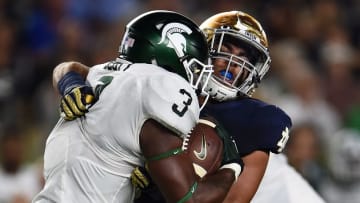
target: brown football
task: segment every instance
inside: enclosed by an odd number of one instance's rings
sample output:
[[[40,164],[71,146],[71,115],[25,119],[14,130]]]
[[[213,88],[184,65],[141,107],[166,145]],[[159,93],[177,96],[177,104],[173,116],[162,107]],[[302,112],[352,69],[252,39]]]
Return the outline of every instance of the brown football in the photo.
[[[211,174],[215,172],[220,166],[222,159],[223,150],[223,146],[221,138],[217,134],[215,128],[216,124],[208,119],[200,119],[198,123],[193,130],[190,135],[187,149],[189,156],[193,162],[193,165],[196,173],[201,177],[207,174]]]

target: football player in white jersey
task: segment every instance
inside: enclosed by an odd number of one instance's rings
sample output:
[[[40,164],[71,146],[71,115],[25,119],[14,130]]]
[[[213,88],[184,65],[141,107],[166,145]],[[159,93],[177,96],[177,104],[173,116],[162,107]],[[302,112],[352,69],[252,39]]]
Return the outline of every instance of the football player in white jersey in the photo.
[[[208,58],[208,50],[206,40],[197,25],[183,15],[170,11],[151,11],[137,17],[128,24],[119,50],[120,54],[117,60],[94,66],[90,69],[85,83],[82,74],[67,70],[88,69],[85,65],[75,62],[63,62],[54,69],[54,82],[57,86],[60,94],[64,96],[61,104],[65,119],[60,119],[47,139],[44,157],[44,167],[45,185],[43,189],[34,199],[33,203],[48,202],[97,202],[117,202],[128,203],[133,201],[134,189],[130,181],[130,175],[134,168],[145,164],[152,178],[159,187],[167,202],[206,202],[210,201],[221,202],[234,181],[241,172],[238,156],[228,157],[225,153],[223,159],[227,161],[218,172],[205,179],[198,179],[183,147],[183,137],[190,133],[199,118],[200,109],[198,95],[206,96],[204,89],[212,73],[212,67],[203,64]],[[81,115],[88,110],[86,116],[75,119],[75,115],[71,115],[71,111]],[[91,103],[91,107],[78,105],[80,103]],[[80,108],[74,110],[74,105]]]

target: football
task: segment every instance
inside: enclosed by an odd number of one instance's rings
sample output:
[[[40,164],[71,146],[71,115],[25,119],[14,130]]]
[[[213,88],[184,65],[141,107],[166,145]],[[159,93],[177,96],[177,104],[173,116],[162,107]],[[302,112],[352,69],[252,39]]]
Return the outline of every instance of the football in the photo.
[[[215,172],[220,166],[222,160],[223,150],[223,144],[221,138],[217,134],[215,128],[216,124],[208,119],[200,119],[198,123],[192,131],[188,141],[187,152],[189,156],[193,163],[194,168],[196,173],[201,177],[205,176],[207,174],[211,174]]]

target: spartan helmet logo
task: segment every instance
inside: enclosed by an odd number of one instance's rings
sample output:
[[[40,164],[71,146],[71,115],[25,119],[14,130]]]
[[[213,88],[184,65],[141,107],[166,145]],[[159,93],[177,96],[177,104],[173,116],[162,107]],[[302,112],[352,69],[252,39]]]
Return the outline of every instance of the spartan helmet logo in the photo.
[[[159,44],[164,43],[166,37],[168,38],[168,42],[167,47],[173,48],[175,51],[178,57],[182,57],[186,54],[183,53],[186,51],[186,39],[182,33],[185,33],[189,35],[193,32],[190,28],[183,24],[177,23],[169,23],[164,26],[162,30],[161,41],[157,43]]]

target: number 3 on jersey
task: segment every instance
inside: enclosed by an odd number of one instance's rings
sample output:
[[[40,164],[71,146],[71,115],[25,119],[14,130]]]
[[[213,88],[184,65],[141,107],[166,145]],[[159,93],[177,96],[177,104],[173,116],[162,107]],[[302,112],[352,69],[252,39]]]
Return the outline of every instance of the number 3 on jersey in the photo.
[[[172,106],[173,113],[174,111],[178,116],[182,117],[186,112],[188,110],[188,106],[191,105],[192,101],[192,98],[189,92],[188,93],[185,89],[181,89],[180,88],[179,93],[185,96],[184,101],[182,101],[182,104],[178,104],[174,103]]]

